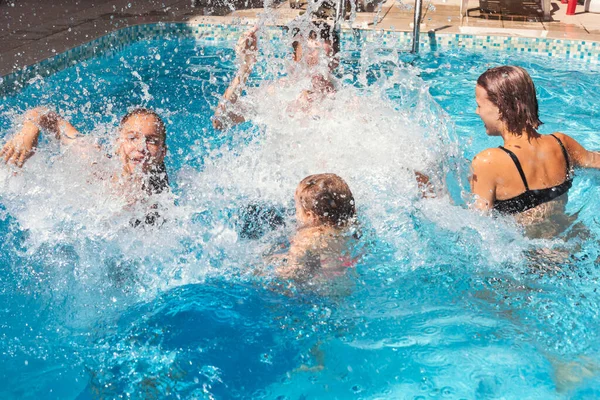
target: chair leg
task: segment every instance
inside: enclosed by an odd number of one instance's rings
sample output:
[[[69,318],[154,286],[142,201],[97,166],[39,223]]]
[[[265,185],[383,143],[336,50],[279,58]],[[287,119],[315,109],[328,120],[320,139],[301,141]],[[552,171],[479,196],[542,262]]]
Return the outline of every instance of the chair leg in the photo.
[[[549,21],[550,19],[550,13],[552,8],[551,1],[552,0],[542,0],[543,17],[544,21]]]

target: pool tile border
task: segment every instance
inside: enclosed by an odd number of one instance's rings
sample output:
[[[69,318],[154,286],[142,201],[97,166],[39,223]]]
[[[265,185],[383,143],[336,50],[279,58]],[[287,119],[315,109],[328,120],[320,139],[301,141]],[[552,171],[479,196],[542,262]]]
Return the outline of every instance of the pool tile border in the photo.
[[[127,46],[138,41],[164,38],[191,37],[205,42],[224,43],[236,41],[240,34],[248,28],[244,25],[231,25],[211,23],[190,24],[186,23],[158,23],[154,24],[136,25],[118,30],[28,67],[19,70],[0,78],[0,96],[19,90],[28,85],[31,80],[37,76],[45,77],[91,58],[120,51]],[[456,49],[485,50],[533,54],[543,56],[561,57],[567,60],[571,59],[600,66],[600,42],[579,40],[473,35],[424,32],[421,37],[420,51],[440,51]],[[407,49],[411,46],[412,34],[408,32],[363,30],[343,30],[341,43],[346,49],[358,48],[366,43],[378,43],[383,49]],[[284,40],[284,28],[277,26],[269,26],[266,32],[267,37],[274,41]]]

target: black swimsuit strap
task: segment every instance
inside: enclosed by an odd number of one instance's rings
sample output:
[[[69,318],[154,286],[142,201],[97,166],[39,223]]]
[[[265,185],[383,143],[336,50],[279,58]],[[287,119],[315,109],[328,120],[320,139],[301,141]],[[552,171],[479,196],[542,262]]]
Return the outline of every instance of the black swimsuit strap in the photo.
[[[517,168],[519,173],[521,177],[526,190],[527,191],[529,191],[529,189],[527,181],[524,172],[518,159],[516,155],[511,151],[507,149],[502,146],[499,146],[499,148],[505,151],[512,159]]]
[[[558,142],[562,150],[563,154],[565,158],[566,166],[566,178],[569,179],[571,170],[570,167],[570,163],[567,150],[561,140],[553,134],[549,135],[553,137],[558,141]]]

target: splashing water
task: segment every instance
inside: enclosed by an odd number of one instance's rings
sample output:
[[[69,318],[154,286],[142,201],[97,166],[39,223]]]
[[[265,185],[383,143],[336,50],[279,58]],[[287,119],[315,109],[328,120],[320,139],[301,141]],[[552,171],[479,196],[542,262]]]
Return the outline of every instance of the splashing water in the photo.
[[[597,294],[567,272],[541,281],[528,276],[524,252],[532,247],[554,245],[555,241],[528,241],[511,221],[483,217],[464,208],[462,194],[466,186],[465,139],[478,128],[461,114],[467,103],[463,79],[472,82],[477,70],[460,69],[465,60],[478,67],[502,59],[451,53],[404,64],[402,55],[369,45],[343,53],[335,93],[301,112],[296,99],[311,82],[289,66],[286,48],[270,42],[259,32],[261,54],[246,94],[240,104],[250,121],[224,132],[213,132],[209,117],[235,70],[232,49],[181,38],[138,42],[107,58],[91,60],[44,79],[35,79],[22,92],[6,97],[0,107],[0,125],[8,136],[18,128],[20,114],[30,107],[49,103],[87,134],[87,139],[103,149],[91,158],[82,159],[75,148],[61,149],[49,138],[22,170],[0,168],[2,251],[2,353],[8,356],[0,375],[11,383],[1,394],[10,397],[52,391],[59,397],[167,396],[176,392],[187,398],[307,396],[363,396],[396,397],[404,393],[442,397],[556,397],[553,373],[566,360],[597,359],[594,332]],[[264,267],[263,252],[294,229],[293,191],[304,175],[321,172],[336,172],[349,183],[357,202],[364,256],[354,272],[323,296],[294,289],[284,296],[269,276],[253,276]],[[129,221],[145,212],[143,205],[132,206],[112,189],[109,178],[119,167],[113,157],[116,126],[128,108],[139,105],[155,108],[168,124],[168,166],[174,193],[156,198],[166,221],[161,227],[133,228]],[[286,225],[257,239],[247,239],[240,228],[248,204],[281,211]],[[594,282],[597,245],[583,241],[575,262]],[[413,171],[429,174],[438,191],[436,199],[421,199]],[[585,176],[575,184],[576,195],[591,199],[590,178]],[[570,90],[543,85],[544,96],[565,100]],[[581,392],[597,390],[597,378],[591,378]],[[40,381],[39,388],[28,388],[33,379]],[[556,286],[562,295],[551,295]]]

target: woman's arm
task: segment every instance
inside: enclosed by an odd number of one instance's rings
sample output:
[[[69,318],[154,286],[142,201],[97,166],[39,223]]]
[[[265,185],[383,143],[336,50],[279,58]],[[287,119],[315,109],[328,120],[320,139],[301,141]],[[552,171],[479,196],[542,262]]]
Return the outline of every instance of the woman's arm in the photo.
[[[469,179],[471,188],[471,192],[475,195],[474,207],[480,210],[489,210],[493,208],[494,203],[496,196],[496,179],[491,160],[491,152],[487,150],[475,156],[472,162],[472,173]]]
[[[25,161],[33,155],[37,146],[40,132],[41,130],[45,130],[51,133],[64,144],[70,143],[74,139],[80,134],[71,124],[56,113],[45,108],[40,107],[25,112],[23,126],[20,131],[16,134],[5,144],[0,152],[6,163],[11,163],[20,167],[24,164]]]
[[[229,106],[236,103],[243,89],[256,61],[256,55],[257,43],[256,32],[259,27],[255,27],[240,38],[236,47],[237,58],[242,60],[239,69],[224,94],[216,109],[213,119],[213,127],[219,130],[223,129],[228,123],[237,124],[245,121],[243,116],[229,110]]]
[[[590,168],[600,169],[600,152],[592,151],[587,150],[574,139],[567,135],[561,133],[557,133],[554,135],[558,136],[565,146],[573,164],[575,167]]]

